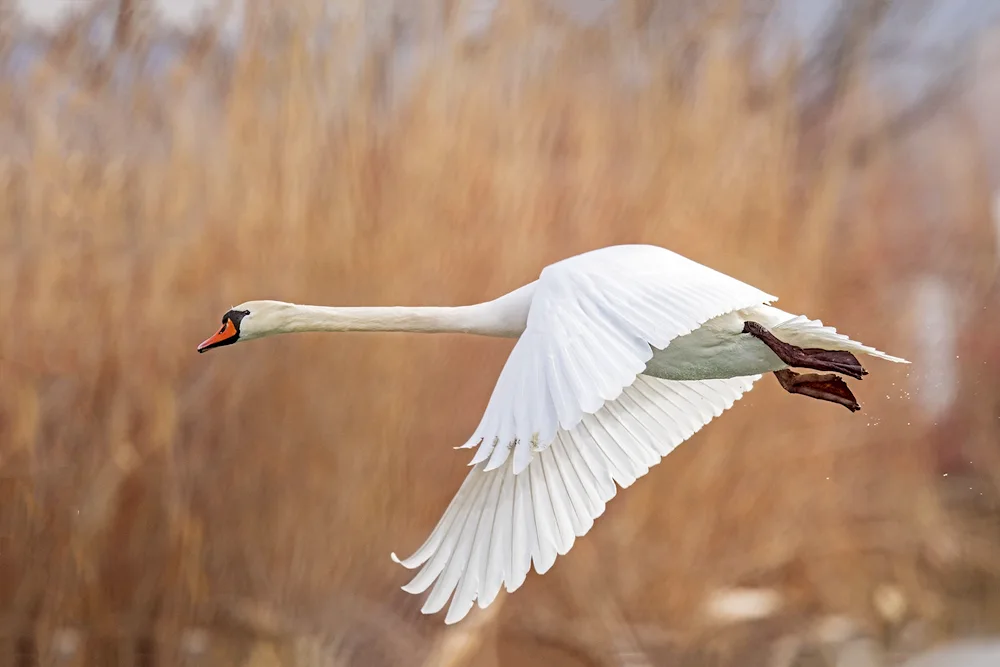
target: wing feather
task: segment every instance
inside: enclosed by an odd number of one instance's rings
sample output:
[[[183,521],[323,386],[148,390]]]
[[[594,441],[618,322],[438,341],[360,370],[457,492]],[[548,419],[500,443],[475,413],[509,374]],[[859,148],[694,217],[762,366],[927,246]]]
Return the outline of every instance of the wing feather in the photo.
[[[774,297],[751,286],[664,249],[650,246],[620,246],[580,255],[547,267],[539,278],[528,316],[527,326],[504,367],[480,423],[464,447],[480,447],[471,464],[489,460],[490,471],[503,465],[510,453],[496,448],[513,442],[516,474],[529,464],[531,441],[543,447],[552,442],[558,430],[570,430],[588,414],[596,413],[607,401],[613,400],[642,373],[655,348],[665,348],[672,339],[690,332],[710,319],[729,312],[774,301]]]
[[[501,468],[487,472],[484,461],[471,469],[464,485],[473,490],[455,497],[463,505],[453,512],[449,509],[425,545],[412,558],[400,562],[409,569],[424,566],[404,589],[413,593],[422,592],[438,579],[422,609],[426,613],[439,612],[453,595],[445,621],[450,624],[462,619],[477,602],[482,609],[492,602],[505,582],[509,593],[520,587],[532,566],[539,575],[549,571],[558,557],[569,552],[577,538],[587,534],[619,487],[627,488],[685,439],[730,406],[761,376],[705,381],[669,381],[641,376],[635,384],[625,389],[618,401],[608,403],[595,414],[588,414],[571,431],[561,431],[552,445],[536,453],[532,462],[522,474],[515,474],[512,457]],[[653,387],[655,396],[696,402],[697,408],[680,409],[671,401],[656,401],[639,386]]]
[[[403,589],[415,594],[432,589],[422,609],[426,614],[440,611],[451,597],[446,623],[457,622],[476,604],[487,607],[505,584],[508,593],[520,588],[532,566],[542,575],[591,528],[619,487],[629,487],[674,448],[739,399],[758,377],[683,382],[662,380],[641,375],[653,353],[714,317],[776,300],[760,290],[666,250],[650,246],[617,246],[570,258],[545,268],[537,282],[524,330],[500,374],[478,427],[462,448],[477,448],[468,476],[428,539],[403,565],[411,569],[424,566]]]

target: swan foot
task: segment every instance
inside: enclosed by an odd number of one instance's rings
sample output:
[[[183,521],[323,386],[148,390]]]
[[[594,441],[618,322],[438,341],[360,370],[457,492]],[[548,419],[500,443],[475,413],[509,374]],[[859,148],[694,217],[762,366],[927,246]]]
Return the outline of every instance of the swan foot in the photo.
[[[843,405],[853,413],[860,410],[860,406],[847,384],[840,376],[833,374],[817,374],[813,373],[801,374],[786,369],[773,372],[783,388],[790,393],[802,395]]]
[[[845,351],[837,351],[814,348],[801,348],[784,342],[777,338],[767,329],[758,323],[747,320],[744,325],[743,333],[751,334],[763,342],[785,363],[789,366],[838,373],[852,377],[859,380],[868,373],[852,353]]]

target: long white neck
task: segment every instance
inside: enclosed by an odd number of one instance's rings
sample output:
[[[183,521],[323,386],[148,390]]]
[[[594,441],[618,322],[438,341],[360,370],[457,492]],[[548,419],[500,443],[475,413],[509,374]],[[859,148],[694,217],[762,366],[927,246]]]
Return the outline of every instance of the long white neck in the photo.
[[[454,307],[337,307],[291,304],[282,314],[281,321],[271,333],[368,331],[373,332],[461,333],[501,337],[517,337],[524,331],[534,287],[532,283],[490,302]]]

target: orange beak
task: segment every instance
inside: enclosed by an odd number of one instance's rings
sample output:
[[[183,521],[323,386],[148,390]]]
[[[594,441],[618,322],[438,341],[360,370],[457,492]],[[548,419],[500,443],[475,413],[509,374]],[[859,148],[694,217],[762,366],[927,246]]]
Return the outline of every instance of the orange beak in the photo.
[[[233,343],[235,343],[238,337],[238,332],[231,319],[227,318],[219,331],[198,345],[197,350],[200,353],[212,348]]]

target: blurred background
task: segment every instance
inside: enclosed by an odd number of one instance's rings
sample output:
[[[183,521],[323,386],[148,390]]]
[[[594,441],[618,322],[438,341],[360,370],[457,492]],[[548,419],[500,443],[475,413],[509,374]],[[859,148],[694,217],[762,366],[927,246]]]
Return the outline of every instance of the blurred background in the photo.
[[[945,641],[1000,634],[1000,100],[1000,2],[980,0],[0,0],[0,665],[312,667],[354,665],[694,665],[874,667],[899,664]],[[610,503],[604,516],[550,572],[452,627],[418,612],[423,599],[400,591],[412,574],[389,561],[390,551],[408,555],[423,541],[463,479],[470,453],[453,451],[476,426],[512,341],[453,336],[318,334],[281,337],[199,357],[194,351],[230,306],[256,297],[332,305],[457,305],[491,299],[535,278],[545,264],[598,246],[631,242],[660,244],[781,296],[780,307],[816,318],[914,364],[867,363],[871,374],[855,387],[863,412],[794,397],[767,380]],[[973,665],[971,654],[933,664]]]

